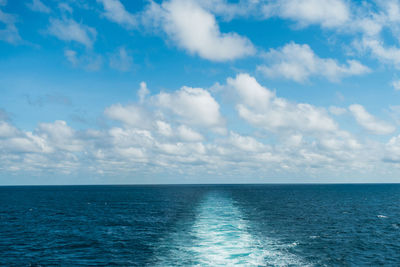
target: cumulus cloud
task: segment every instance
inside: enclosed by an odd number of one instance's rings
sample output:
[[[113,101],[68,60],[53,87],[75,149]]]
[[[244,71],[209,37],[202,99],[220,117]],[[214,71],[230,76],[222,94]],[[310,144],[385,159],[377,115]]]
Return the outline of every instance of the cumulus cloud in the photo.
[[[385,146],[385,150],[384,161],[392,162],[396,163],[400,163],[400,134],[399,136],[395,136],[390,139],[389,142],[387,142]]]
[[[14,136],[18,134],[18,130],[14,127],[8,123],[4,121],[0,121],[0,138],[5,138]]]
[[[353,15],[350,21],[338,28],[338,31],[342,33],[349,33],[353,35],[354,39],[352,43],[355,49],[362,54],[368,53],[373,57],[386,64],[394,65],[396,68],[400,68],[400,48],[395,44],[387,44],[385,35],[398,40],[400,32],[399,21],[400,8],[398,0],[390,0],[386,1],[376,1],[375,5],[354,5]]]
[[[83,148],[82,144],[76,136],[75,130],[68,126],[65,121],[58,120],[53,123],[40,123],[37,130],[38,135],[42,137],[43,139],[47,140],[49,146],[53,147],[54,149],[70,151],[72,152],[77,151],[81,151]]]
[[[134,104],[123,106],[120,104],[115,104],[106,108],[104,112],[106,116],[114,120],[120,121],[124,124],[132,127],[143,128],[149,128],[151,123],[151,118],[149,114],[143,108],[139,106]]]
[[[137,20],[135,16],[127,11],[123,5],[119,0],[97,0],[97,2],[102,4],[104,8],[104,12],[103,15],[108,19],[125,27],[129,29],[131,29],[137,26]]]
[[[301,45],[294,43],[290,43],[277,50],[272,49],[264,55],[268,64],[259,66],[256,68],[261,72],[269,77],[281,77],[299,82],[307,80],[312,76],[321,76],[326,78],[331,81],[337,81],[346,76],[361,75],[370,72],[370,69],[359,62],[355,60],[348,60],[346,64],[339,64],[336,60],[329,58],[321,58],[306,44]]]
[[[238,115],[253,126],[246,129],[247,133],[242,133],[237,128],[234,132],[226,123],[217,101],[206,89],[184,86],[176,90],[149,95],[146,83],[141,84],[138,101],[125,104],[118,103],[111,105],[104,110],[106,123],[102,129],[75,130],[63,120],[41,123],[32,131],[20,130],[6,118],[0,117],[0,170],[10,172],[27,171],[34,172],[83,173],[117,176],[131,174],[159,177],[169,174],[184,173],[186,178],[192,176],[213,177],[248,177],[252,175],[260,178],[279,177],[301,173],[305,175],[316,175],[338,173],[359,173],[363,171],[370,171],[382,162],[394,162],[397,157],[396,147],[398,142],[396,138],[386,144],[357,139],[351,134],[341,129],[325,109],[306,103],[296,103],[280,97],[249,75],[244,73],[227,79],[227,84],[221,85],[226,90],[230,90],[238,96],[234,98]],[[230,130],[226,135],[214,134],[216,129]],[[143,88],[145,97],[139,97]]]
[[[330,28],[342,25],[349,21],[350,17],[350,11],[347,2],[342,0],[281,0],[279,1],[273,1],[272,3],[266,4],[263,8],[264,15],[267,17],[276,16],[286,19],[290,19],[296,21],[300,27],[304,27],[313,24],[318,24],[323,27]]]
[[[39,0],[32,0],[32,2],[27,3],[27,7],[33,11],[44,13],[50,13],[51,11],[51,9],[42,2]]]
[[[170,0],[165,2],[160,6],[154,3],[147,10],[144,20],[149,20],[153,26],[161,27],[164,32],[180,47],[193,54],[196,54],[203,58],[214,61],[227,61],[245,57],[255,53],[255,49],[251,42],[246,38],[235,33],[222,33],[214,16],[195,1]]]
[[[88,48],[92,47],[94,42],[96,39],[97,31],[93,28],[83,24],[79,23],[72,19],[55,19],[50,19],[50,24],[47,30],[48,33],[56,37],[61,40],[70,42],[71,41],[77,42],[82,44]]]
[[[203,136],[199,133],[184,125],[180,125],[177,129],[177,132],[180,139],[185,141],[194,142],[199,141],[203,141]]]
[[[395,127],[392,125],[386,122],[377,119],[369,113],[366,111],[364,107],[358,104],[354,104],[350,106],[349,105],[349,109],[352,114],[356,120],[358,124],[364,128],[371,133],[376,134],[383,134],[383,135],[392,133],[395,131]]]
[[[292,103],[282,98],[277,97],[275,93],[264,87],[259,84],[254,77],[252,77],[247,74],[240,74],[233,78],[228,78],[227,83],[230,86],[238,93],[240,100],[237,109],[240,116],[251,124],[273,132],[291,131],[308,132],[330,132],[335,131],[339,128],[332,118],[330,118],[325,109],[316,107],[309,104],[298,103]]]
[[[0,151],[1,149],[0,157],[3,160],[0,166],[3,170],[16,171],[43,171],[56,170],[64,172],[70,172],[72,167],[79,165],[79,154],[83,148],[82,143],[75,130],[71,128],[63,121],[57,121],[53,123],[42,123],[36,128],[34,132],[20,130],[6,122],[0,122]]]
[[[207,127],[217,132],[221,133],[225,133],[224,120],[220,112],[220,107],[218,103],[211,95],[208,91],[201,88],[193,88],[185,86],[180,89],[172,93],[162,92],[155,97],[158,106],[171,112],[179,117],[182,122],[193,125]]]
[[[230,131],[229,141],[232,145],[241,150],[249,152],[258,152],[266,150],[266,146],[254,138],[250,136],[243,136],[234,132]]]

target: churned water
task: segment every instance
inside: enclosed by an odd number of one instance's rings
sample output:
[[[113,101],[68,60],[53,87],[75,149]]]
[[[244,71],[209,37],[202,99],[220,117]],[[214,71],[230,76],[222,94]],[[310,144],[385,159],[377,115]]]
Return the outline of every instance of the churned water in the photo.
[[[400,266],[400,185],[381,185],[242,185],[150,186],[59,186],[37,187],[0,187],[0,265],[36,266],[54,265],[75,266],[79,265],[166,266],[288,266],[381,265]]]

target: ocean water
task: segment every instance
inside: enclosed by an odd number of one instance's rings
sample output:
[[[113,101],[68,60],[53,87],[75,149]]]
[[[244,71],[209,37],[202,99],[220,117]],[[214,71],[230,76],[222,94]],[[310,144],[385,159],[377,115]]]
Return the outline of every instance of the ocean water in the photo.
[[[400,266],[400,185],[384,184],[380,185],[229,185],[131,186],[68,186],[0,187],[0,266],[45,266],[50,265],[73,266],[92,265],[101,266],[285,266]]]

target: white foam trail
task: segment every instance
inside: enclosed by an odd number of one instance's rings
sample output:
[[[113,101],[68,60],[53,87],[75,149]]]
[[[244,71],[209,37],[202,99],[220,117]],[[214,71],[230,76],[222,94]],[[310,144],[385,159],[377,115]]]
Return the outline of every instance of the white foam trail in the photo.
[[[200,204],[198,212],[198,216],[196,221],[192,228],[191,235],[195,238],[196,242],[192,249],[194,253],[197,257],[200,265],[227,266],[240,264],[255,265],[259,265],[263,264],[263,251],[259,244],[254,240],[247,230],[247,224],[238,208],[234,206],[230,198],[224,197],[219,194],[211,194]]]
[[[196,266],[231,266],[235,265],[246,266],[287,266],[300,265],[305,266],[295,256],[282,254],[277,247],[273,248],[273,242],[263,243],[259,241],[250,234],[248,230],[248,225],[241,212],[234,204],[231,198],[217,192],[215,193],[210,193],[200,204],[197,209],[196,219],[193,225],[184,232],[174,232],[168,239],[164,240],[164,246],[170,247],[168,253],[157,257],[160,266],[175,266],[180,265],[185,266],[189,265]]]

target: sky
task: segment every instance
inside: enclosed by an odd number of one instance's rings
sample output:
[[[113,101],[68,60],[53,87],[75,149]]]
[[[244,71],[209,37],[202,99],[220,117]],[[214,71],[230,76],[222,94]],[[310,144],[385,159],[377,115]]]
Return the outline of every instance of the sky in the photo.
[[[125,0],[14,0],[0,0],[0,185],[39,184],[139,184],[200,183],[345,183],[400,182],[400,1],[390,0],[351,1],[347,0],[200,0],[129,1]]]

